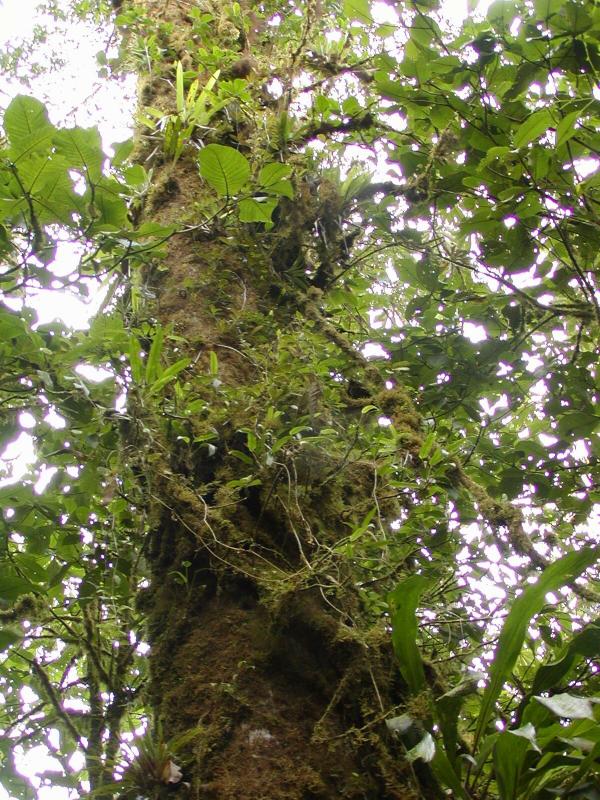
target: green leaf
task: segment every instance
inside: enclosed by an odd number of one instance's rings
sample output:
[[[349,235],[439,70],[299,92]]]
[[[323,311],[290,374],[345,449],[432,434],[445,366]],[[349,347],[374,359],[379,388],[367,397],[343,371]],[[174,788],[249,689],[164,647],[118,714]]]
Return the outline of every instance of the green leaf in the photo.
[[[150,384],[160,377],[162,373],[160,363],[160,359],[162,355],[164,335],[164,329],[159,325],[155,330],[146,364],[145,375],[146,384]]]
[[[536,15],[542,19],[547,20],[552,16],[558,13],[564,7],[564,0],[534,0],[534,6]]]
[[[253,198],[240,200],[238,208],[240,221],[246,223],[259,222],[266,223],[270,223],[272,219],[272,213],[277,204],[277,200],[273,198],[265,198],[261,200]]]
[[[428,581],[424,575],[414,575],[405,579],[388,595],[391,610],[392,642],[395,654],[403,677],[412,693],[417,694],[422,690],[425,684],[425,675],[422,660],[417,642],[418,624],[415,612]]]
[[[344,0],[343,8],[344,10],[344,14],[348,19],[357,20],[365,24],[369,24],[372,22],[372,18],[368,0]]]
[[[149,397],[160,393],[167,385],[175,380],[175,376],[164,376],[164,375],[159,378],[152,384],[148,390],[147,395]]]
[[[31,591],[34,587],[30,582],[16,574],[4,562],[0,564],[0,599],[11,604],[18,599],[21,595]]]
[[[248,181],[250,177],[250,165],[247,159],[238,151],[231,147],[217,144],[209,144],[200,151],[198,158],[200,173],[213,189],[217,191],[220,196],[230,197],[237,193]]]
[[[358,527],[353,530],[349,537],[349,541],[354,541],[360,538],[362,535],[368,528],[372,520],[377,512],[377,507],[373,507],[365,516],[362,520]]]
[[[561,415],[558,421],[558,432],[563,437],[571,437],[582,438],[588,436],[600,426],[600,417],[593,414],[582,411],[574,411]]]
[[[515,134],[513,140],[515,148],[520,148],[525,146],[538,138],[550,128],[553,124],[552,116],[547,108],[533,113],[525,122],[520,125]]]
[[[33,150],[39,149],[42,143],[47,143],[55,129],[50,123],[44,104],[35,98],[23,95],[18,95],[11,101],[4,114],[3,124],[5,132],[11,146],[11,154],[14,161]]]
[[[176,103],[177,111],[180,115],[184,111],[185,107],[184,92],[184,86],[183,69],[181,61],[178,61],[176,68]]]
[[[566,693],[552,695],[551,697],[537,696],[534,699],[558,716],[573,719],[594,719],[593,707],[592,703],[588,698],[571,695]]]
[[[145,169],[139,164],[135,164],[123,170],[123,178],[129,186],[137,188],[142,187],[148,182],[148,176]]]
[[[144,368],[141,356],[142,347],[137,337],[132,336],[130,340],[129,349],[129,362],[131,370],[132,378],[138,385],[143,380],[144,374]]]
[[[458,723],[460,716],[460,710],[467,697],[477,692],[479,681],[486,676],[481,673],[473,673],[437,699],[435,704],[438,723],[442,734],[445,750],[452,765],[455,764],[458,741]]]
[[[532,724],[528,724],[522,728],[512,731],[505,731],[499,735],[494,746],[494,762],[495,774],[502,800],[516,800],[519,781],[527,753],[531,749],[539,749],[535,743],[535,730]]]
[[[431,431],[426,437],[421,446],[418,455],[421,460],[425,460],[429,454],[435,442],[435,432]]]
[[[570,671],[578,656],[582,657],[593,658],[600,652],[600,623],[591,623],[582,630],[575,634],[566,647],[563,656],[558,661],[540,666],[535,675],[532,686],[533,695],[555,688]]]
[[[469,796],[463,787],[459,777],[443,749],[438,744],[434,757],[431,762],[431,768],[438,781],[449,788],[456,796],[462,800],[469,800]]]
[[[161,378],[169,378],[173,377],[177,375],[190,364],[190,359],[186,357],[175,362],[168,367],[162,371]]]
[[[259,173],[258,180],[259,185],[270,193],[285,196],[291,199],[293,198],[293,187],[289,178],[292,171],[291,167],[285,164],[277,163],[271,163],[262,168]]]
[[[546,602],[546,595],[570,583],[600,557],[600,548],[583,548],[578,551],[570,552],[547,567],[534,584],[526,585],[522,593],[514,602],[502,628],[490,672],[490,681],[482,700],[475,735],[476,744],[485,730],[497,699],[505,682],[510,678],[512,670],[521,650],[530,621],[542,608]]]
[[[70,169],[81,171],[88,180],[95,182],[99,180],[102,175],[102,167],[105,157],[102,148],[99,131],[95,128],[84,129],[79,127],[58,131],[52,139],[57,150],[67,161]]]
[[[568,114],[561,120],[556,129],[556,146],[558,147],[566,142],[576,134],[576,124],[581,117],[581,113],[579,111],[575,111]]]
[[[172,382],[180,372],[188,366],[190,362],[190,358],[184,358],[179,360],[162,371],[160,375],[151,386],[148,392],[148,396],[151,396],[160,392],[167,384]]]
[[[22,640],[23,634],[18,628],[12,627],[0,627],[0,652],[4,651],[17,642]]]

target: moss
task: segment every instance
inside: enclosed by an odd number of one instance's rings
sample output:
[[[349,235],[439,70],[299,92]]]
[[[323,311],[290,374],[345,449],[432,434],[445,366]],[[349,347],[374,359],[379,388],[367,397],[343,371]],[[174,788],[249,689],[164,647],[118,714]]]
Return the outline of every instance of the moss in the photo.
[[[421,423],[406,391],[382,391],[380,374],[322,313],[325,298],[321,289],[296,287],[288,271],[313,256],[312,275],[318,270],[314,223],[324,211],[338,235],[340,204],[336,184],[324,181],[318,189],[300,180],[294,202],[279,204],[280,219],[265,237],[216,212],[215,198],[198,177],[195,151],[190,147],[176,164],[158,164],[142,216],[147,220],[197,226],[196,236],[184,229],[169,239],[161,271],[151,275],[154,299],[145,310],[173,334],[173,358],[190,357],[190,365],[175,391],[164,392],[152,415],[143,409],[145,429],[153,431],[146,461],[151,535],[145,553],[152,572],[152,588],[139,599],[149,616],[150,652],[149,700],[167,739],[199,726],[201,733],[186,751],[186,776],[193,798],[272,800],[371,800],[406,797],[407,782],[396,744],[388,738],[382,708],[395,708],[402,697],[384,626],[367,630],[353,569],[336,554],[337,543],[356,528],[372,505],[376,463],[345,435],[348,424],[346,389],[350,376],[363,386],[362,405],[375,395],[387,407],[405,441],[417,441]],[[190,32],[180,3],[155,4],[151,12],[174,26],[168,44],[183,60]],[[168,109],[175,95],[162,72],[140,89],[158,108]],[[301,445],[295,438],[275,450],[275,442],[299,424],[340,431]],[[252,464],[230,454],[233,449],[248,454],[245,430],[254,430],[264,450],[250,455]],[[206,447],[176,441],[180,433],[191,438],[214,434],[215,453],[208,457]],[[213,26],[225,36],[240,36],[220,7]],[[209,370],[209,351],[218,353],[220,385],[215,386]],[[342,382],[331,381],[322,362],[341,364]],[[181,408],[191,397],[203,407],[181,421]],[[259,125],[238,147],[266,137]],[[259,486],[228,485],[248,478],[262,481]],[[271,408],[284,409],[279,417],[268,416]],[[145,153],[157,143],[145,140]],[[217,124],[210,137],[220,136]]]
[[[153,75],[146,75],[148,76],[141,77],[138,82],[138,97],[140,102],[143,106],[154,105],[155,100],[160,88],[158,78]]]
[[[146,205],[148,212],[154,214],[162,208],[171,204],[173,200],[180,192],[180,187],[178,181],[168,171],[164,171],[160,176],[153,184],[146,198]]]

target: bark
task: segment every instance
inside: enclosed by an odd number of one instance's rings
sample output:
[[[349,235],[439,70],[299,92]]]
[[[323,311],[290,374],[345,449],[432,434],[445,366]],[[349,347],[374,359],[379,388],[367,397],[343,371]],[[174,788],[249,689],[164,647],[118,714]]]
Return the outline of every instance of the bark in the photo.
[[[139,220],[179,224],[163,259],[143,277],[149,301],[144,312],[149,342],[158,323],[167,334],[169,360],[191,357],[178,396],[168,394],[157,403],[132,390],[128,457],[136,460],[151,519],[146,555],[151,577],[150,587],[140,593],[139,606],[148,616],[150,686],[147,699],[163,741],[190,733],[188,744],[172,758],[183,769],[183,780],[168,786],[158,778],[153,793],[228,800],[307,800],[311,798],[398,798],[439,794],[425,771],[419,784],[384,722],[403,706],[403,688],[392,658],[388,632],[378,613],[364,607],[354,566],[342,545],[377,501],[380,524],[387,525],[399,511],[376,483],[376,463],[365,453],[371,422],[362,420],[360,409],[372,402],[397,423],[408,457],[420,447],[419,418],[401,387],[390,389],[324,311],[323,298],[335,271],[342,271],[347,253],[343,200],[318,170],[312,175],[303,140],[312,135],[308,127],[287,150],[270,146],[269,135],[285,110],[282,104],[260,105],[267,64],[285,65],[275,30],[265,29],[262,9],[244,9],[245,18],[257,21],[238,32],[214,4],[213,43],[238,51],[238,60],[223,65],[224,74],[246,81],[253,98],[252,113],[221,114],[199,138],[238,148],[255,166],[278,160],[295,167],[295,199],[280,201],[273,228],[238,223],[217,209],[214,193],[199,177],[196,161],[198,141],[189,144],[176,164],[162,155],[159,138],[138,132],[136,158],[153,170],[153,183]],[[208,77],[189,46],[190,24],[187,6],[172,0],[144,6],[154,23],[170,22],[166,60],[142,79],[142,102],[172,112],[175,98],[173,60]],[[273,445],[298,425],[309,432],[303,443],[292,435],[276,452]],[[289,71],[299,70],[301,43],[286,59]],[[252,449],[248,432],[260,440],[261,454]],[[324,429],[334,432],[320,442],[319,433]]]

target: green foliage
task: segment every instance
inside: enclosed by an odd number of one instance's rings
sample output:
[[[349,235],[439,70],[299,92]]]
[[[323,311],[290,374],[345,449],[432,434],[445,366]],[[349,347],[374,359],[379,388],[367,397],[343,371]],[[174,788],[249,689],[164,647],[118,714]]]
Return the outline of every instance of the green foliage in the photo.
[[[199,152],[198,160],[201,175],[218,194],[224,197],[231,197],[237,194],[246,184],[250,177],[250,165],[247,159],[234,148],[216,144],[209,144]]]
[[[490,683],[482,699],[481,708],[475,733],[475,744],[477,744],[482,734],[486,729],[493,707],[513,669],[523,645],[529,622],[534,615],[540,611],[544,604],[546,595],[558,589],[572,581],[586,568],[597,561],[599,550],[586,548],[581,551],[568,553],[547,568],[536,583],[526,587],[514,603],[499,636],[498,645],[490,672]]]
[[[32,795],[10,756],[15,747],[61,742],[54,751],[66,788],[110,794],[123,739],[148,712],[143,636],[149,533],[156,525],[145,480],[156,472],[167,481],[181,462],[210,477],[184,516],[207,518],[206,498],[219,492],[218,514],[256,497],[288,505],[327,542],[314,558],[306,546],[292,578],[277,563],[264,581],[282,595],[298,587],[316,588],[335,610],[339,580],[357,589],[360,610],[350,629],[366,639],[384,619],[405,691],[401,707],[383,707],[369,725],[387,725],[407,760],[430,770],[437,785],[461,798],[597,798],[600,767],[597,597],[586,582],[597,575],[600,430],[598,403],[599,102],[595,86],[600,68],[600,12],[584,1],[495,2],[482,20],[473,15],[456,34],[445,30],[435,2],[407,3],[378,23],[381,10],[363,0],[322,4],[320,19],[261,6],[253,21],[231,6],[222,12],[191,9],[188,40],[129,5],[118,14],[135,67],[169,86],[172,113],[150,104],[140,116],[154,148],[144,163],[130,164],[131,142],[105,156],[96,129],[56,128],[39,100],[20,95],[6,107],[0,163],[0,430],[3,448],[28,430],[37,459],[19,483],[6,476],[0,494],[0,691],[7,703],[0,713],[0,781],[15,798]],[[149,280],[162,269],[166,242],[192,236],[206,263],[177,290],[198,293],[211,322],[206,341],[183,342],[176,327],[157,323]],[[37,323],[30,296],[41,289],[67,286],[84,296],[98,277],[110,288],[102,310],[85,334]],[[161,225],[147,211],[158,177],[184,166],[199,170],[205,194]],[[138,743],[138,765],[125,758],[125,790],[152,792],[148,782],[163,783],[176,745],[146,735]],[[311,492],[332,490],[343,480],[357,506],[311,507]],[[245,40],[257,42],[254,72],[237,79],[233,70]],[[80,253],[76,274],[60,278],[55,266],[66,241]],[[186,558],[169,574],[189,594],[196,590],[193,562]],[[253,377],[238,387],[229,375],[232,351]],[[210,262],[214,242],[236,248],[233,264]],[[183,67],[181,49],[194,53],[202,69]],[[229,549],[253,553],[250,536]],[[281,98],[270,93],[272,76],[283,85]],[[74,768],[68,758],[83,753],[84,768]]]
[[[176,63],[176,99],[177,113],[166,115],[156,108],[147,107],[141,121],[153,130],[157,125],[163,134],[163,146],[165,154],[176,162],[195,131],[200,128],[207,128],[213,116],[234,99],[231,95],[220,96],[213,91],[219,75],[219,69],[212,75],[201,90],[198,79],[193,81],[186,94],[184,82],[185,78],[181,62]]]
[[[101,722],[99,709],[90,708],[88,686],[93,692],[112,686],[114,720],[111,738],[118,747],[117,721],[122,715],[123,696],[143,679],[144,668],[134,650],[141,623],[132,603],[141,573],[140,523],[131,504],[135,492],[128,469],[118,463],[119,426],[130,424],[127,415],[115,411],[115,399],[125,386],[125,363],[130,337],[115,306],[93,321],[86,334],[72,332],[58,324],[38,325],[36,314],[27,307],[30,293],[42,287],[70,284],[54,271],[63,241],[74,242],[80,253],[76,290],[86,293],[85,279],[108,279],[111,285],[106,302],[119,295],[124,266],[133,272],[158,254],[171,231],[155,224],[134,230],[128,218],[127,202],[135,200],[140,172],[123,165],[121,146],[109,171],[97,129],[59,129],[52,125],[41,102],[21,95],[10,103],[3,118],[6,137],[0,156],[0,213],[3,226],[0,317],[2,378],[2,447],[28,429],[35,439],[37,464],[16,484],[6,462],[0,495],[3,512],[0,536],[0,683],[5,703],[0,720],[4,735],[0,768],[3,787],[20,796],[30,796],[32,787],[20,776],[8,754],[14,740],[27,741],[29,748],[47,741],[48,732],[55,730],[60,739],[60,760]],[[90,747],[87,780],[97,781],[102,765]],[[151,392],[174,375],[155,364]],[[66,769],[65,786],[80,786],[81,770]],[[22,690],[37,700],[17,714]],[[102,370],[90,381],[80,373],[82,365]],[[76,661],[80,665],[77,678],[66,675]],[[126,501],[120,493],[134,492]],[[78,713],[64,709],[74,704]]]
[[[442,739],[435,743],[429,732],[423,730],[417,757],[433,762],[434,771],[440,782],[459,796],[466,797],[482,776],[496,782],[500,798],[539,797],[536,783],[542,773],[544,790],[548,791],[552,785],[576,786],[584,763],[591,764],[590,754],[600,733],[600,726],[589,699],[564,693],[547,696],[533,696],[534,687],[553,690],[566,675],[575,652],[591,653],[597,626],[591,626],[575,636],[567,648],[567,666],[543,665],[527,680],[532,689],[526,694],[512,726],[502,732],[494,732],[489,723],[500,695],[512,683],[519,687],[520,681],[513,672],[533,618],[542,609],[547,595],[573,580],[587,567],[597,561],[598,549],[587,548],[581,551],[569,553],[546,569],[537,582],[526,586],[514,602],[500,632],[489,672],[489,683],[481,698],[470,702],[474,731],[470,762],[461,762],[459,730],[464,703],[477,689],[477,676],[470,677],[436,699],[433,716],[428,720],[431,730],[435,720]],[[411,576],[403,581],[391,595],[392,608],[398,609],[392,614],[392,638],[401,671],[413,695],[422,692],[425,685],[425,673],[417,645],[415,610],[428,580],[423,576]],[[585,720],[586,742],[565,739],[573,751],[558,775],[545,774],[545,764],[556,750],[556,739],[563,732],[548,715],[540,714],[533,701],[551,711],[555,716],[572,720],[571,733],[581,730],[578,720]],[[493,768],[490,775],[481,772],[491,753]],[[405,726],[413,723],[411,716],[405,714]],[[477,768],[473,777],[471,767]],[[429,754],[425,759],[424,746]]]

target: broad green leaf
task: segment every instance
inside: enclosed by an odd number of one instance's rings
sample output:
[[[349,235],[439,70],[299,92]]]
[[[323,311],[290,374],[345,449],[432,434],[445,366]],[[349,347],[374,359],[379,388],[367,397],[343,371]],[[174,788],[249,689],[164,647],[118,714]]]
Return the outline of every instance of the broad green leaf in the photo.
[[[578,438],[582,438],[588,436],[600,426],[600,416],[582,411],[573,411],[560,416],[558,422],[558,431],[562,437],[576,436]]]
[[[72,189],[72,181],[68,173],[68,164],[58,159],[53,159],[46,155],[36,155],[26,154],[15,167],[15,187],[10,195],[0,196],[0,213],[9,218],[19,219],[25,216],[30,222],[31,208],[39,225],[61,222],[68,224],[72,221],[72,216],[75,209],[75,200]]]
[[[532,142],[548,130],[553,124],[552,116],[548,110],[544,109],[534,113],[520,125],[515,134],[513,140],[515,148],[521,148]]]
[[[494,746],[494,762],[495,776],[499,787],[501,800],[515,800],[518,794],[518,787],[527,752],[532,748],[538,750],[535,740],[535,729],[529,724],[523,728],[512,731],[505,731],[499,735]]]
[[[226,197],[230,197],[237,193],[248,181],[250,177],[250,165],[247,159],[238,151],[232,147],[215,144],[209,144],[200,151],[198,158],[200,174],[219,195]]]
[[[142,240],[146,239],[146,237],[153,237],[159,239],[167,239],[172,234],[175,229],[174,226],[165,226],[155,222],[150,221],[142,223],[135,231],[128,231],[127,234],[128,238]]]
[[[269,188],[281,181],[289,178],[292,171],[292,168],[288,165],[276,162],[265,165],[259,172],[258,181],[261,186],[265,188]]]
[[[123,196],[122,187],[114,178],[101,177],[95,184],[89,194],[91,211],[96,220],[95,225],[95,230],[115,230],[120,231],[131,226],[128,216],[127,205]]]
[[[86,178],[94,183],[102,176],[102,166],[105,159],[102,147],[99,131],[95,128],[69,128],[57,132],[53,138],[54,143],[58,153],[66,159],[70,169],[81,171]]]
[[[558,13],[564,6],[564,0],[534,0],[534,6],[536,14],[539,18],[546,20],[550,17]]]
[[[6,563],[0,562],[0,600],[12,605],[20,596],[29,592],[34,588],[29,581],[14,572],[13,568],[8,566]]]
[[[289,198],[293,198],[293,187],[289,177],[292,171],[291,167],[285,164],[277,163],[271,163],[262,168],[259,173],[258,180],[259,184],[270,193],[285,196]]]
[[[88,341],[93,342],[95,346],[102,348],[106,348],[108,352],[114,353],[126,351],[128,346],[128,340],[127,333],[124,326],[122,317],[115,313],[95,317],[91,322],[89,330]]]
[[[369,3],[368,0],[344,0],[343,9],[344,7],[344,15],[349,19],[357,20],[365,24],[370,24],[372,20]]]
[[[114,153],[111,162],[114,167],[121,167],[127,162],[134,146],[133,139],[132,138],[119,142],[112,143],[111,147]]]
[[[490,671],[490,681],[483,697],[475,733],[475,742],[478,742],[485,730],[497,699],[505,682],[510,679],[511,673],[521,650],[530,621],[542,608],[546,602],[546,595],[570,583],[600,557],[600,548],[585,547],[578,551],[570,552],[547,567],[534,584],[525,585],[522,593],[514,602],[502,628]]]
[[[415,611],[428,581],[424,575],[414,575],[405,579],[390,593],[388,600],[390,604],[392,629],[392,643],[402,676],[413,694],[419,693],[425,685],[425,675],[421,655],[417,643],[418,623]]]
[[[144,168],[140,164],[136,164],[123,170],[123,176],[128,186],[135,187],[135,188],[144,186],[148,180],[148,176]]]
[[[535,696],[535,700],[558,716],[573,719],[590,719],[594,720],[593,705],[589,698],[572,695],[567,693],[553,695],[549,697],[539,696]]]
[[[11,101],[4,114],[3,125],[11,147],[11,156],[15,162],[32,151],[38,150],[42,145],[48,142],[55,129],[50,122],[44,104],[35,98],[23,95],[18,95]]]
[[[253,198],[248,198],[240,201],[238,206],[239,210],[239,215],[240,221],[246,223],[257,222],[270,223],[272,218],[272,213],[277,204],[277,200],[273,198],[265,198],[261,200]]]

